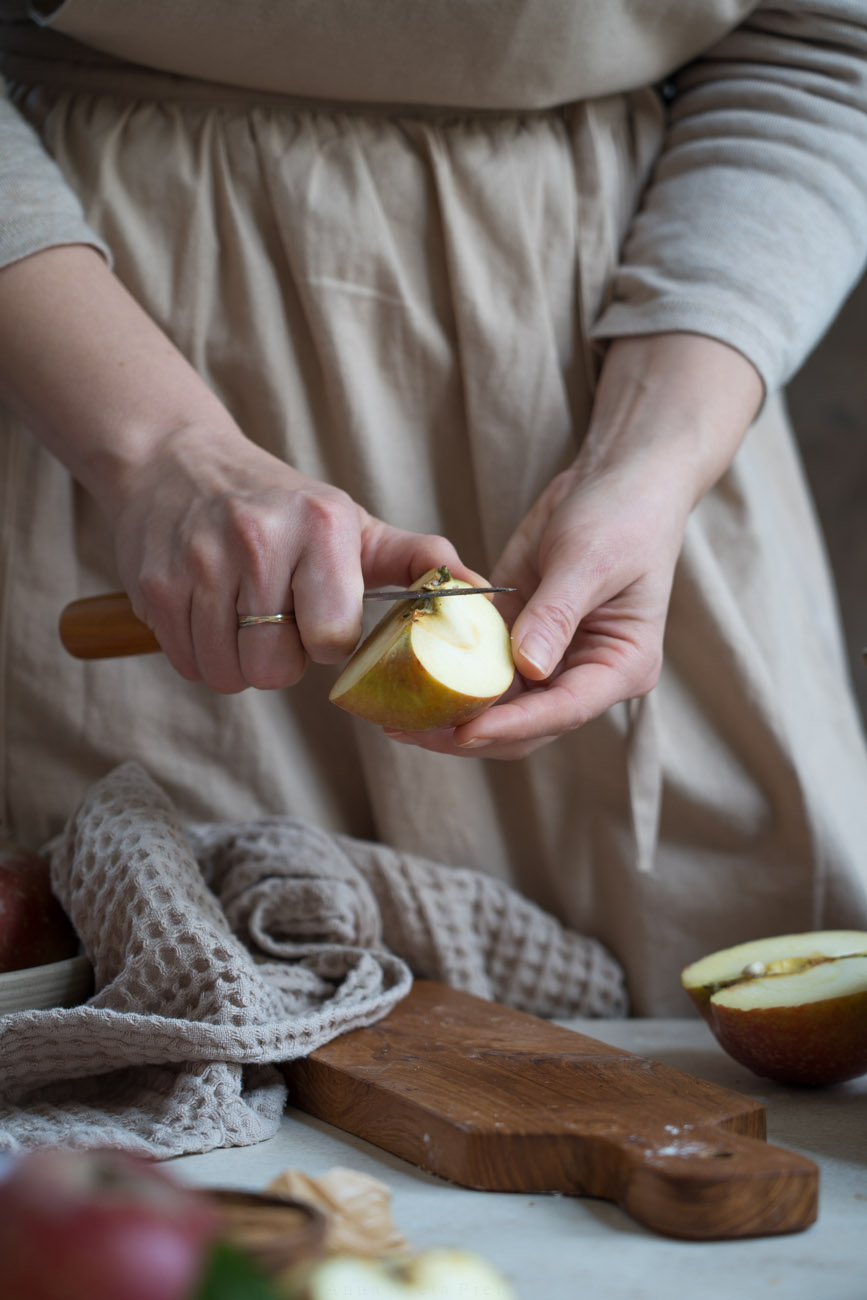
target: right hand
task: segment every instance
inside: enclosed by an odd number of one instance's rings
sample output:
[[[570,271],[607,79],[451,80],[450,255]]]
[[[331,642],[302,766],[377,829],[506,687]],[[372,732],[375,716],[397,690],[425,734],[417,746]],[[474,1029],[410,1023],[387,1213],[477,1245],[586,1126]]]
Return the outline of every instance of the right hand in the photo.
[[[324,664],[339,662],[353,650],[361,631],[362,593],[365,585],[407,585],[430,568],[445,564],[462,578],[478,580],[444,538],[396,529],[367,513],[344,492],[303,475],[246,439],[226,414],[225,427],[193,423],[163,438],[145,463],[116,488],[106,512],[114,531],[119,572],[138,617],[149,625],[175,669],[188,680],[200,680],[218,692],[233,693],[250,686],[271,690],[297,684],[309,659]],[[296,623],[238,628],[238,614],[294,612]]]
[[[248,687],[279,688],[297,683],[308,659],[331,664],[352,651],[361,629],[363,585],[407,585],[430,568],[446,564],[458,577],[477,581],[445,539],[396,529],[369,515],[340,490],[307,478],[249,441],[213,392],[91,248],[71,245],[47,249],[0,269],[0,395],[96,500],[112,528],[120,574],[138,616],[152,629],[170,661],[183,676],[229,694]],[[298,623],[238,629],[238,614],[295,612]]]

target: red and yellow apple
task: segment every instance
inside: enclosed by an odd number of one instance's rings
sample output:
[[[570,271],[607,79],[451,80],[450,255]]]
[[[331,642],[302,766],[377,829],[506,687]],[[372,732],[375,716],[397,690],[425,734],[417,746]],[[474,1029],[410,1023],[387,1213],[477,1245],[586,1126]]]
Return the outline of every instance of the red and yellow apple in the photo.
[[[219,1212],[203,1195],[178,1183],[153,1163],[116,1151],[75,1151],[53,1148],[5,1158],[0,1169],[0,1291],[7,1300],[166,1300],[190,1300],[204,1269],[208,1250],[223,1224]]]
[[[867,932],[833,930],[775,936],[743,943],[702,958],[682,970],[682,984],[725,1051],[756,1074],[789,1084],[804,1086],[828,1086],[867,1074]]]
[[[437,598],[437,592],[449,587],[471,588],[471,584],[452,578],[447,569],[432,570],[414,583],[412,589],[430,591],[429,600],[397,602],[355,651],[330,691],[330,701],[361,718],[391,729],[409,732],[455,727],[476,717],[502,696],[512,682],[514,671],[509,632],[501,615],[486,595]]]
[[[19,970],[63,960],[76,955],[79,945],[78,937],[69,919],[52,891],[49,864],[47,860],[0,833],[0,972]]]

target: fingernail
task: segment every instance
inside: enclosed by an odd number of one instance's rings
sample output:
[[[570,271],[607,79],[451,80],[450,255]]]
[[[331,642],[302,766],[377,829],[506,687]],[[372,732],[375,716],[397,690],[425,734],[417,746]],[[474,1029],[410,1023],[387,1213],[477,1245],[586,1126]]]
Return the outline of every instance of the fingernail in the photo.
[[[524,639],[517,648],[517,652],[524,660],[538,671],[541,676],[547,676],[549,672],[549,665],[550,651],[547,643],[535,635],[531,634]]]
[[[462,742],[457,742],[459,748],[463,748],[467,749],[474,748],[480,748],[491,744],[493,739],[482,737],[474,737]]]
[[[399,730],[395,730],[386,728],[382,728],[382,732],[387,738],[400,740],[406,738],[406,733]]]

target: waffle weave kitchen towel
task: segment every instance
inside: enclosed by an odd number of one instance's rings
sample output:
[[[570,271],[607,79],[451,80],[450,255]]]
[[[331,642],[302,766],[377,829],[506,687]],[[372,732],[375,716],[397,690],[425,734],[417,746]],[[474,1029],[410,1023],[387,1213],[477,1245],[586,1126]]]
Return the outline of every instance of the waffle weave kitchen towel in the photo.
[[[494,878],[323,831],[298,820],[275,817],[244,823],[183,825],[163,790],[137,765],[128,762],[92,787],[50,851],[54,888],[76,927],[94,968],[94,995],[81,1007],[12,1013],[0,1019],[0,1150],[56,1145],[81,1148],[113,1146],[161,1158],[266,1140],[277,1130],[287,1094],[277,1063],[302,1056],[347,1030],[376,1022],[408,992],[415,974],[547,1017],[626,1015],[623,971],[598,941],[564,930],[556,920]]]

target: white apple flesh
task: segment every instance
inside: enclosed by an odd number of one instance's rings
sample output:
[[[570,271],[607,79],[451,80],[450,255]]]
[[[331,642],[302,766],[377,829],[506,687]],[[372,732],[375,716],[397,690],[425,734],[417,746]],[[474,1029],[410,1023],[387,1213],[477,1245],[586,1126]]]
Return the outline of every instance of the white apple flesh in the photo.
[[[509,634],[503,618],[485,595],[437,599],[437,591],[452,587],[470,588],[471,584],[451,578],[447,570],[432,570],[413,584],[413,590],[430,589],[430,600],[397,602],[356,650],[330,691],[330,701],[359,717],[387,728],[410,732],[452,728],[473,719],[500,698],[512,682],[514,670]]]
[[[756,1074],[798,1086],[828,1086],[867,1074],[867,931],[823,931],[772,937],[741,944],[701,959],[684,969],[681,982],[725,1051]]]

